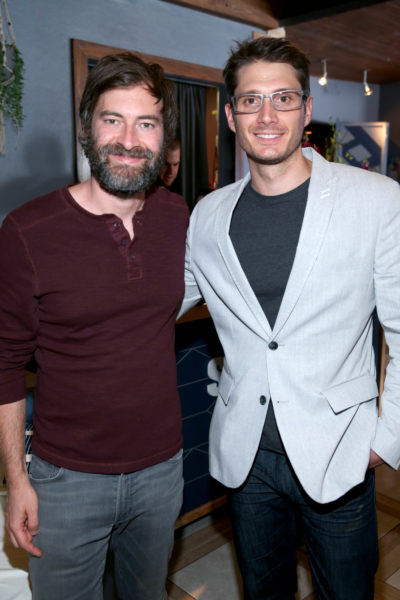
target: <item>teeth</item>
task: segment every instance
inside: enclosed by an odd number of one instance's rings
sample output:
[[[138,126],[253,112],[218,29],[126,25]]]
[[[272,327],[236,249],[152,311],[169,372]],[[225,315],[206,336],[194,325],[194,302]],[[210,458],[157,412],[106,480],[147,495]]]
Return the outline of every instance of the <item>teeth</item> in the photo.
[[[264,139],[273,139],[279,137],[279,134],[256,134],[257,137],[260,137]]]

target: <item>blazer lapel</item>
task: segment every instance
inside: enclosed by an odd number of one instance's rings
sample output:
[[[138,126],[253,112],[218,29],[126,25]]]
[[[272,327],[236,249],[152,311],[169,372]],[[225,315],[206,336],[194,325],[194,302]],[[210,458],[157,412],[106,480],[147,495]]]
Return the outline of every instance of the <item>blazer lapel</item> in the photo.
[[[268,339],[271,337],[272,330],[253,290],[243,270],[235,250],[229,234],[230,225],[234,209],[245,187],[250,179],[249,173],[240,183],[236,189],[236,193],[230,193],[220,205],[216,217],[217,235],[218,245],[226,267],[232,278],[241,297],[239,298],[230,298],[232,304],[231,308],[244,319],[257,335],[262,335]],[[243,305],[245,305],[249,314],[246,318],[243,314]]]
[[[321,248],[331,216],[335,198],[334,192],[336,181],[332,175],[329,163],[323,159],[314,151],[310,152],[308,148],[304,153],[313,163],[309,190],[306,208],[294,261],[274,327],[273,336],[277,335],[284,325],[294,309],[307,279],[310,274]]]

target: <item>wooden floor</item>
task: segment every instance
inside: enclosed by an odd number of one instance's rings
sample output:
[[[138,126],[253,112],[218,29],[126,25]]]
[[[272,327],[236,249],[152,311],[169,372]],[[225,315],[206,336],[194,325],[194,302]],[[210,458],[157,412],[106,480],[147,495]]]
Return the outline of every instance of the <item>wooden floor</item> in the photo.
[[[376,471],[376,479],[380,560],[379,566],[376,576],[375,600],[400,600],[400,472],[396,472],[386,466],[381,466]],[[213,515],[211,523],[187,536],[177,537],[170,568],[170,576],[195,563],[210,553],[231,541],[232,537],[230,522],[223,509]],[[167,586],[170,600],[198,600],[204,597],[200,589],[190,593],[172,582],[170,578]],[[300,548],[298,554],[299,564],[308,570],[306,554],[304,549]],[[207,598],[212,598],[216,600],[227,600],[220,591],[217,595],[207,595]],[[303,600],[313,600],[315,596],[311,593],[306,596],[298,596]],[[204,588],[207,588],[207,573],[204,573]]]

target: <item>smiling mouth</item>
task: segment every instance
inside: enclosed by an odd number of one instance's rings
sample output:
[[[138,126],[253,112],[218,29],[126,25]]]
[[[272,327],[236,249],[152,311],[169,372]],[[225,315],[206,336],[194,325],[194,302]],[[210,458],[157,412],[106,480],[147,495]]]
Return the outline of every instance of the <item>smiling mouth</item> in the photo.
[[[122,164],[134,165],[139,163],[146,157],[135,157],[117,154],[113,154],[109,155],[112,156],[115,161],[121,164]]]
[[[278,133],[273,133],[269,134],[265,133],[256,133],[255,136],[264,139],[277,139],[279,136],[280,138],[282,134]]]

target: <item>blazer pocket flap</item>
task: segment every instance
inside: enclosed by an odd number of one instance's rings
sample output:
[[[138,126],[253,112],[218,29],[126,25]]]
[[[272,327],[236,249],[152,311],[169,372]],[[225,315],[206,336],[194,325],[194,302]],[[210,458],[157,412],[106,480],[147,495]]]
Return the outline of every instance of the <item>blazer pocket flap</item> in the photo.
[[[323,394],[325,396],[334,412],[338,413],[351,407],[372,399],[375,399],[378,395],[378,388],[376,380],[374,376],[368,374],[363,376],[362,376],[331,387],[324,391]]]
[[[218,396],[220,396],[226,406],[228,403],[229,399],[234,382],[230,375],[223,369],[221,376],[218,386]]]

